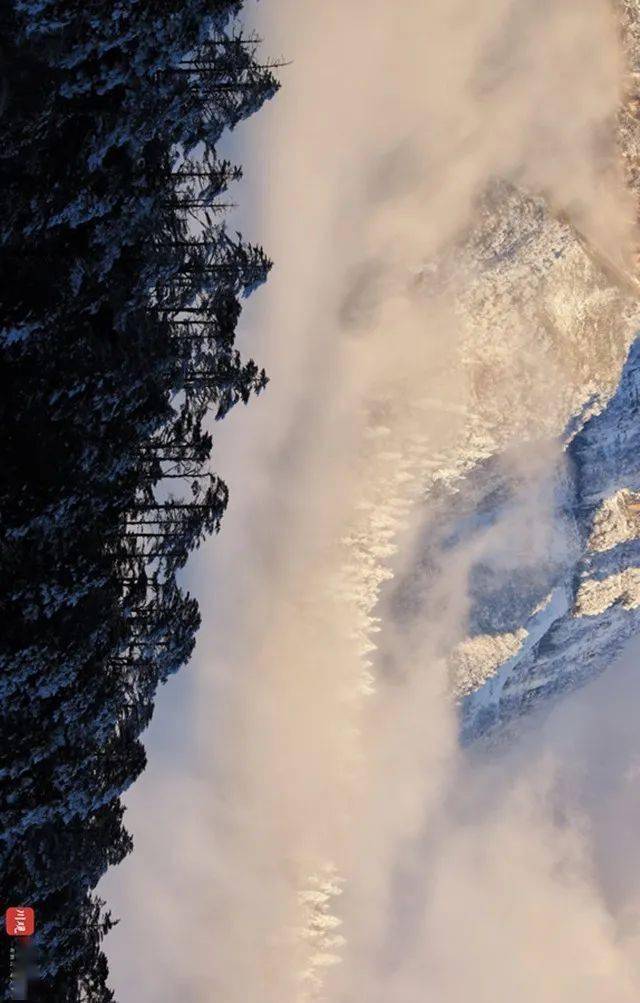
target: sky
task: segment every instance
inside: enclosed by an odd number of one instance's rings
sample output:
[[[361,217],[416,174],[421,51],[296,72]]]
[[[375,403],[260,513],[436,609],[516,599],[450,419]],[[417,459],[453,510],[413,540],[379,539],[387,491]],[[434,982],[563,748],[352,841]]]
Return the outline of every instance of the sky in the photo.
[[[505,444],[517,445],[527,424],[531,442],[550,434],[546,418],[568,375],[561,365],[528,349],[525,374],[512,367],[529,333],[518,329],[489,396],[463,358],[465,333],[448,292],[425,293],[425,281],[474,219],[478,197],[495,176],[510,179],[571,213],[596,245],[615,257],[630,243],[629,208],[611,156],[610,122],[619,98],[621,62],[608,3],[597,0],[322,0],[268,0],[247,10],[271,54],[289,59],[280,94],[234,137],[230,148],[245,165],[239,220],[244,236],[264,245],[276,264],[267,285],[247,303],[240,346],[265,366],[271,378],[266,393],[216,427],[215,464],[232,491],[222,530],[194,559],[187,577],[202,606],[203,624],[192,665],[163,689],[148,737],[149,765],[126,799],[135,852],[103,881],[100,891],[121,921],[106,942],[117,999],[217,1003],[425,1003],[508,1003],[632,1003],[640,991],[639,902],[635,872],[640,742],[634,731],[637,649],[631,649],[605,677],[534,723],[496,759],[460,750],[445,654],[464,637],[470,567],[478,557],[477,542],[444,562],[433,583],[435,600],[413,596],[418,615],[400,625],[380,597],[412,567],[429,512],[421,500],[425,479],[440,457],[465,457],[467,420],[473,408],[489,410]],[[563,455],[546,441],[516,463],[522,488],[513,508],[482,543],[511,551],[516,540],[514,567],[534,566],[558,540],[551,488]],[[388,672],[375,672],[382,651]]]

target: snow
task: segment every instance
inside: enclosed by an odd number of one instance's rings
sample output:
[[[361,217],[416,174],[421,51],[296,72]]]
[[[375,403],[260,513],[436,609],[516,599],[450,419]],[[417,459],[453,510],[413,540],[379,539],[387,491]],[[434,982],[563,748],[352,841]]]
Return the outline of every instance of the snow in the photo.
[[[531,611],[531,618],[527,621],[526,629],[522,628],[512,636],[523,634],[522,641],[512,655],[504,660],[493,672],[487,672],[485,679],[481,679],[473,691],[466,689],[467,698],[465,711],[471,718],[481,709],[486,709],[499,703],[505,683],[509,680],[514,669],[526,656],[530,654],[556,621],[566,613],[569,607],[567,592],[563,587],[557,587],[546,598]]]
[[[589,579],[581,583],[576,599],[574,611],[576,616],[584,616],[591,617],[600,615],[617,603],[621,604],[624,609],[629,610],[640,608],[640,567],[630,567],[619,573],[608,577],[602,580]]]
[[[462,697],[481,687],[486,681],[496,674],[500,666],[515,656],[522,648],[529,632],[521,626],[514,632],[490,635],[490,634],[477,635],[466,639],[457,646],[450,659],[453,679],[453,692],[456,697]]]
[[[619,544],[640,537],[640,493],[624,488],[604,500],[596,512],[594,517],[588,545],[594,551],[603,552],[611,549]]]

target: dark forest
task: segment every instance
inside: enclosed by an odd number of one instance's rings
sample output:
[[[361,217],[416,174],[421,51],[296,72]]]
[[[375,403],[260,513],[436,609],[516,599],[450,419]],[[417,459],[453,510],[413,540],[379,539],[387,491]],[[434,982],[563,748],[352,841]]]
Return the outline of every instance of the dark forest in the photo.
[[[177,582],[190,553],[220,526],[229,492],[211,465],[213,423],[266,387],[267,375],[254,361],[242,359],[233,344],[243,299],[265,279],[271,266],[264,252],[224,226],[229,187],[242,173],[216,151],[221,136],[259,108],[277,92],[276,66],[260,56],[260,41],[239,23],[242,2],[220,0],[5,0],[0,15],[0,336],[2,451],[0,459],[1,787],[0,871],[2,907],[23,903],[36,907],[39,979],[28,998],[61,1001],[112,1001],[102,943],[115,919],[92,891],[103,873],[133,850],[120,797],[146,766],[141,735],[151,719],[157,687],[189,661],[199,624],[198,604]]]

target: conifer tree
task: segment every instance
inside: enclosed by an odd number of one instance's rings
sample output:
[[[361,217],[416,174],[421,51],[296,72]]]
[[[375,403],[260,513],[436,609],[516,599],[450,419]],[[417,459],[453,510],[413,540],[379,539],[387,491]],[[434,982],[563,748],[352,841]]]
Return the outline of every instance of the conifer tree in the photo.
[[[5,809],[0,836],[1,898],[35,905],[42,981],[30,991],[32,999],[111,1001],[102,942],[114,920],[91,892],[102,874],[132,850],[119,797],[145,767],[142,733],[151,719],[157,688],[190,659],[201,617],[195,599],[181,589],[177,577],[194,548],[218,529],[229,498],[224,482],[211,468],[212,422],[266,387],[267,375],[253,360],[243,360],[234,344],[242,300],[266,279],[271,265],[263,250],[228,232],[223,217],[241,169],[220,157],[215,145],[224,130],[233,128],[277,92],[276,65],[259,59],[260,40],[241,29],[241,0],[158,0],[154,3],[86,0],[8,0],[0,16],[0,275],[4,295],[0,311],[0,363],[3,375],[0,504],[0,614],[4,626],[0,660],[0,791]]]

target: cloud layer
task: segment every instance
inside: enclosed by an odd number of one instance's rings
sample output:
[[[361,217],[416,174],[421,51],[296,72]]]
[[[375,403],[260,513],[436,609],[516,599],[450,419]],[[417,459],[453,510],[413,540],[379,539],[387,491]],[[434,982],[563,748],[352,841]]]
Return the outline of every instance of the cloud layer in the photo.
[[[415,594],[412,626],[400,626],[379,598],[384,583],[411,563],[430,510],[420,503],[423,485],[444,456],[465,458],[469,411],[483,404],[477,371],[465,364],[460,314],[450,284],[431,281],[476,217],[479,197],[496,175],[545,196],[555,211],[567,213],[602,252],[624,263],[631,240],[629,207],[617,174],[611,121],[619,99],[621,66],[613,16],[605,0],[406,0],[400,7],[391,0],[273,0],[255,15],[270,48],[295,60],[278,100],[253,123],[246,159],[252,179],[252,226],[277,263],[272,280],[247,311],[246,338],[273,378],[267,394],[244,413],[230,416],[219,436],[218,467],[231,483],[233,502],[220,538],[204,554],[197,573],[206,617],[195,665],[187,757],[170,768],[160,754],[129,799],[137,850],[107,891],[124,921],[111,936],[111,958],[122,999],[286,1003],[322,997],[331,1003],[405,1003],[477,1001],[539,1003],[638,999],[632,898],[628,898],[607,850],[623,837],[603,815],[591,737],[597,705],[599,733],[613,736],[602,754],[625,831],[637,812],[629,771],[636,749],[612,741],[629,703],[581,698],[496,763],[471,761],[459,752],[445,656],[464,635],[472,552],[462,547],[431,578],[428,598]],[[519,325],[488,403],[507,444],[527,423],[532,440],[547,433],[546,404],[567,378]],[[557,540],[551,484],[561,457],[547,445],[528,451],[516,505],[479,545],[496,547],[524,566]],[[327,941],[334,915],[346,944]],[[328,865],[344,880],[340,897],[333,887]],[[455,289],[474,276],[456,274]],[[388,671],[375,662],[377,643]],[[571,379],[580,379],[580,350]]]

